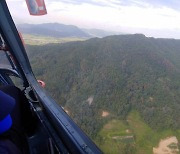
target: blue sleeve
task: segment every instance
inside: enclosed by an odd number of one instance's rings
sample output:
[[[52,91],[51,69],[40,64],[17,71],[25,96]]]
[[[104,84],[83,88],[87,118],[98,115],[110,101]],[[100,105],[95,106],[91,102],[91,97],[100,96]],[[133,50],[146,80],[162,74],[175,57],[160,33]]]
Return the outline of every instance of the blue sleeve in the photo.
[[[8,154],[8,149],[3,145],[2,144],[0,141],[0,154]]]
[[[21,151],[18,149],[14,143],[7,139],[3,140],[0,140],[0,154],[21,154]]]

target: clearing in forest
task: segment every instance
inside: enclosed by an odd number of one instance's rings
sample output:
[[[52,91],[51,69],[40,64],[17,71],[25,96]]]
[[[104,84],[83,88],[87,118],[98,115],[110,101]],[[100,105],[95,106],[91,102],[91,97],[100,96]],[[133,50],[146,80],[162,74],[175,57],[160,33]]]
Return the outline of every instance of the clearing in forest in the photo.
[[[159,142],[159,146],[155,148],[153,148],[153,153],[156,154],[178,154],[179,151],[178,146],[178,141],[176,137],[174,136],[170,137],[164,139]]]

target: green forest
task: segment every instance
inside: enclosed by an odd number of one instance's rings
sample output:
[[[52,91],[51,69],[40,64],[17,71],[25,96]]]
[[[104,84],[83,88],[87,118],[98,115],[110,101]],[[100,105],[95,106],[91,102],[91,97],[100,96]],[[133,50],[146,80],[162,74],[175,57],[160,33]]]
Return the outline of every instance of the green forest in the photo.
[[[73,119],[94,141],[105,153],[127,153],[132,154],[137,153],[139,154],[152,153],[153,147],[158,146],[159,139],[175,135],[180,142],[180,64],[180,40],[168,39],[162,39],[148,38],[141,34],[133,35],[120,35],[110,36],[103,38],[94,38],[84,41],[77,41],[60,44],[32,45],[26,45],[27,52],[36,78],[46,82],[46,89],[49,93],[65,110]]]

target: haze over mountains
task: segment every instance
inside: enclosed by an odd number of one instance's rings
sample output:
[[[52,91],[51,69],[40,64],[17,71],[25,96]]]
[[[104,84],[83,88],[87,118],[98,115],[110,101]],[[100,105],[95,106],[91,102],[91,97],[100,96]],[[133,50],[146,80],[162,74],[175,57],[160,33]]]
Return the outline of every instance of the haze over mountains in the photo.
[[[118,33],[112,32],[110,32],[98,29],[82,29],[76,26],[71,25],[67,25],[56,23],[45,23],[43,24],[36,24],[38,25],[30,24],[21,24],[17,25],[19,31],[23,33],[24,34],[29,34],[45,36],[58,37],[56,38],[71,37],[87,38],[98,37],[102,37],[110,35],[114,35]]]
[[[130,153],[152,153],[153,146],[157,146],[159,140],[163,137],[168,137],[174,135],[180,140],[180,62],[180,40],[168,39],[160,39],[148,38],[143,35],[137,34],[135,35],[128,35],[110,36],[103,38],[94,38],[84,41],[78,42],[71,42],[63,44],[51,44],[40,46],[27,46],[28,51],[32,66],[37,78],[45,81],[47,89],[51,94],[68,112],[68,113],[81,127],[84,130],[107,152],[107,143],[115,148],[109,148],[125,153],[131,149]],[[131,136],[131,141],[127,143],[124,139],[128,137]],[[137,111],[142,119],[138,121],[138,116]],[[108,134],[107,137],[102,135]],[[120,131],[123,127],[124,131]]]

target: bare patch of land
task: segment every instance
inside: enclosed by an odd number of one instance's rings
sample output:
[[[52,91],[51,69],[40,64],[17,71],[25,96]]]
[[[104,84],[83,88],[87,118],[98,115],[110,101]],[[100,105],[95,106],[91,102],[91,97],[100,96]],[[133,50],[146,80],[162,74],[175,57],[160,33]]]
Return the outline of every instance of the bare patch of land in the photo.
[[[174,136],[170,137],[169,137],[160,141],[158,147],[154,148],[156,147],[153,148],[153,153],[156,154],[178,154],[179,151],[178,146],[178,141],[176,137]]]
[[[88,104],[91,105],[94,99],[93,95],[92,97],[91,95],[87,100]]]
[[[155,99],[153,97],[149,97],[149,98],[151,102]]]
[[[102,117],[106,117],[109,116],[109,112],[105,111],[102,112]]]
[[[111,138],[116,139],[121,139],[119,140],[126,139],[133,139],[133,136],[115,136]]]
[[[126,133],[130,133],[130,130],[128,129],[126,129]]]

